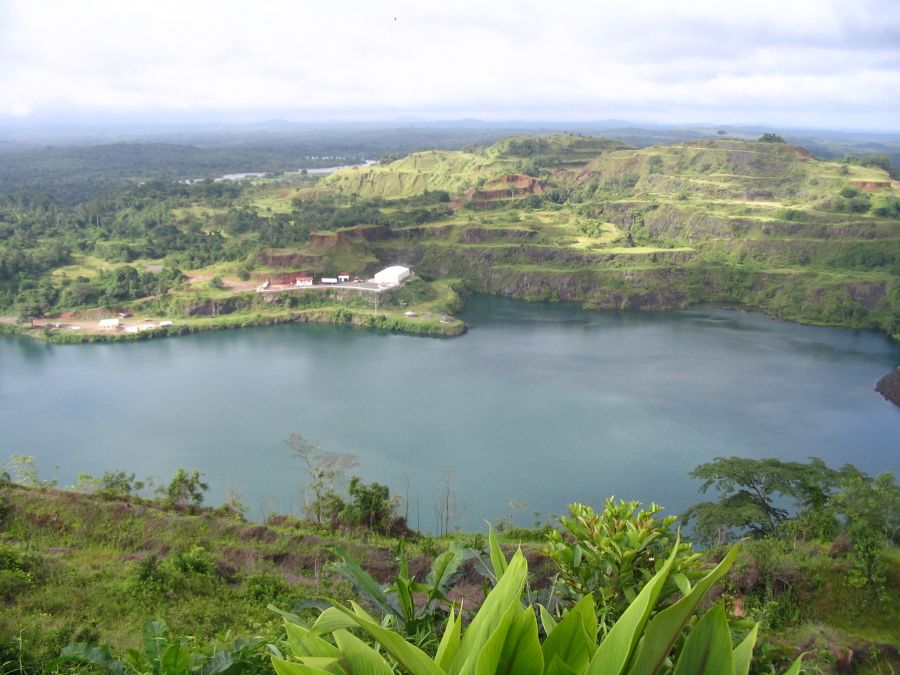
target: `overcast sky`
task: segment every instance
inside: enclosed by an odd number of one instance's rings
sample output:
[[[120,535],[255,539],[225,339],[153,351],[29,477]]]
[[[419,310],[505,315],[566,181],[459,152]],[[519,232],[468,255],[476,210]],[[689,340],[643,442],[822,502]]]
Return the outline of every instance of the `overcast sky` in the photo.
[[[476,2],[289,0],[0,0],[0,118],[167,117],[214,120],[219,116],[305,120],[387,120],[401,118],[591,121],[611,118],[674,123],[759,124],[900,130],[900,0],[658,0],[633,0]]]

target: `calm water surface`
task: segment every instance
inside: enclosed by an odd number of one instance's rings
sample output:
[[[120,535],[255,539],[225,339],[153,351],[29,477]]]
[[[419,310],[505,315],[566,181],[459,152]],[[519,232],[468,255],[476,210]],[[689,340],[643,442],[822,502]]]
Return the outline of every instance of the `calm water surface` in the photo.
[[[70,485],[79,471],[97,474],[111,468],[169,479],[177,466],[201,468],[211,486],[210,502],[222,501],[229,488],[242,492],[254,518],[271,509],[298,511],[301,474],[282,440],[295,431],[331,450],[357,454],[360,474],[410,496],[412,526],[435,528],[434,494],[449,477],[466,511],[456,523],[480,531],[483,519],[508,515],[510,500],[528,503],[516,520],[529,524],[533,512],[560,513],[570,501],[600,502],[607,494],[661,503],[673,513],[700,499],[688,474],[695,465],[723,454],[803,460],[815,454],[835,466],[850,462],[869,472],[900,471],[900,410],[873,392],[874,382],[898,363],[900,348],[881,335],[776,322],[758,315],[707,309],[666,313],[591,313],[568,307],[475,297],[464,314],[471,332],[457,339],[419,338],[324,326],[290,325],[211,333],[136,343],[51,346],[17,338],[0,338],[0,462],[13,452],[36,455],[43,474]]]

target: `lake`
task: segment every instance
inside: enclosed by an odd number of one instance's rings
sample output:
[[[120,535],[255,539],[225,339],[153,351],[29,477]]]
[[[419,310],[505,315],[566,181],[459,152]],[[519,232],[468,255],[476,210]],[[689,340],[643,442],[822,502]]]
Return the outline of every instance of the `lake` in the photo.
[[[37,456],[43,477],[71,485],[79,471],[95,474],[120,469],[167,481],[178,466],[201,469],[211,487],[208,502],[220,503],[230,488],[242,493],[255,519],[270,511],[299,512],[302,473],[283,441],[294,431],[332,451],[355,453],[360,463],[357,473],[409,496],[411,526],[435,529],[435,495],[449,483],[458,503],[455,524],[469,531],[484,531],[483,521],[514,513],[517,523],[531,524],[535,513],[561,513],[572,500],[598,504],[608,495],[662,504],[673,514],[701,498],[688,474],[697,464],[725,455],[803,460],[814,454],[834,467],[850,462],[871,473],[900,470],[900,410],[873,391],[874,382],[896,365],[900,351],[885,335],[805,326],[748,314],[706,308],[666,313],[593,313],[562,305],[531,304],[496,298],[472,298],[463,314],[470,333],[455,339],[422,338],[329,326],[283,325],[117,344],[48,345],[21,338],[0,338],[0,463],[12,452]]]

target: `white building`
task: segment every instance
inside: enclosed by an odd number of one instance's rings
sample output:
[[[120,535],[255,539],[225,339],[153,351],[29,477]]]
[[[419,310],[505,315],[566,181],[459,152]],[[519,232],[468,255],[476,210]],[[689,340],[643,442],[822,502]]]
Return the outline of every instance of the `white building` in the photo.
[[[120,320],[117,318],[108,318],[106,319],[101,319],[99,322],[99,328],[105,330],[116,330],[120,325]]]
[[[385,286],[394,286],[398,285],[404,280],[409,277],[411,273],[409,268],[398,266],[392,266],[380,271],[374,275],[374,280],[377,284]]]
[[[314,281],[312,276],[306,275],[296,276],[295,285],[298,286],[312,286]]]

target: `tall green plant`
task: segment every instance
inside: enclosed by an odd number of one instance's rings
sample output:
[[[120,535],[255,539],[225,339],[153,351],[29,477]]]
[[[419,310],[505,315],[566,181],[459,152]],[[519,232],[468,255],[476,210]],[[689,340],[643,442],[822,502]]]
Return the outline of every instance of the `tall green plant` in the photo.
[[[352,583],[355,592],[382,617],[382,622],[396,626],[403,635],[419,646],[428,647],[437,643],[436,627],[445,621],[450,610],[450,602],[446,594],[458,575],[458,568],[466,558],[466,551],[458,542],[454,542],[449,549],[436,557],[424,582],[416,580],[410,573],[408,564],[400,544],[397,549],[398,574],[393,583],[384,588],[373,578],[345,551],[337,546],[330,549],[340,560],[329,564],[329,569],[338,573]]]
[[[673,569],[679,549],[677,540],[664,564],[637,595],[603,639],[597,643],[598,622],[592,594],[587,594],[559,623],[542,613],[546,638],[541,642],[534,606],[523,606],[521,599],[527,576],[527,561],[519,550],[505,566],[496,565],[501,577],[464,631],[460,615],[451,611],[436,653],[431,656],[379,622],[353,601],[348,607],[333,601],[310,628],[290,619],[284,623],[291,655],[280,654],[271,657],[277,675],[349,675],[359,673],[386,675],[397,671],[418,675],[490,675],[497,673],[520,675],[652,675],[674,666],[675,673],[697,675],[745,675],[749,672],[755,631],[734,649],[721,605],[704,615],[692,630],[675,664],[668,663],[670,652],[700,602],[714,582],[725,574],[734,561],[736,547],[680,600],[651,619],[651,614]],[[377,644],[376,649],[350,632],[356,628]],[[799,659],[788,673],[799,673]]]

